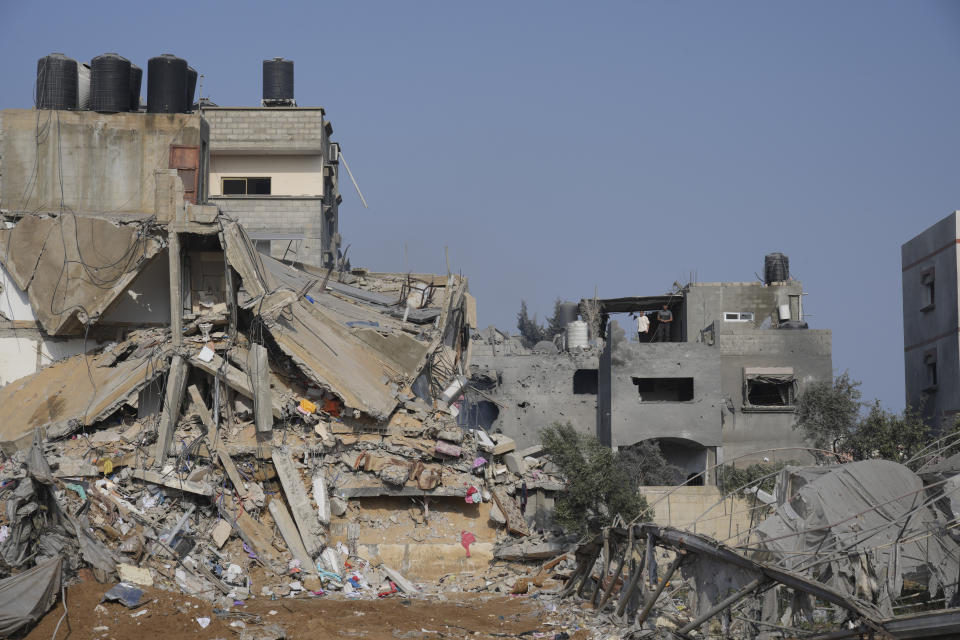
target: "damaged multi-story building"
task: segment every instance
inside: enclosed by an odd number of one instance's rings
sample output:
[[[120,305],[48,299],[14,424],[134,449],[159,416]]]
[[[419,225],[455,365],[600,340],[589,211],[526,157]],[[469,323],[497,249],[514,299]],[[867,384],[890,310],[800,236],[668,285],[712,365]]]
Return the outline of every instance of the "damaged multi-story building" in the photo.
[[[210,129],[209,151],[210,165],[208,199],[224,213],[240,221],[261,250],[277,258],[323,267],[336,266],[340,258],[339,207],[341,200],[339,187],[340,144],[331,140],[333,128],[322,107],[298,107],[294,97],[294,61],[277,59],[263,61],[263,106],[223,107],[201,102],[200,110]]]
[[[906,405],[922,412],[927,423],[937,429],[950,429],[960,413],[960,340],[960,318],[958,314],[958,272],[960,268],[960,216],[954,211],[901,246],[901,250],[905,383]]]
[[[578,305],[563,304],[568,337],[564,343],[543,343],[527,350],[516,340],[491,328],[477,333],[472,349],[475,391],[468,392],[461,423],[502,431],[524,445],[538,441],[538,431],[553,422],[567,422],[614,448],[630,447],[646,440],[656,440],[668,461],[682,469],[685,477],[694,477],[722,462],[746,463],[772,459],[810,460],[802,433],[793,428],[795,401],[811,382],[832,380],[831,330],[809,328],[803,314],[803,285],[789,276],[787,257],[777,253],[767,257],[764,282],[691,283],[664,295],[582,300]],[[636,331],[636,316],[646,314],[652,325],[644,335]],[[659,311],[668,310],[673,321],[660,324]],[[629,327],[625,331],[615,319],[619,317]],[[707,471],[706,482],[712,482],[712,471]],[[580,337],[570,341],[570,330]]]
[[[323,111],[271,99],[253,109],[221,109],[193,100],[185,61],[169,55],[150,60],[146,106],[119,97],[140,92],[128,84],[85,108],[69,90],[79,73],[65,56],[49,56],[39,62],[37,108],[0,111],[0,406],[4,407],[0,451],[19,460],[30,450],[43,449],[57,479],[107,478],[106,500],[122,509],[156,490],[187,491],[197,511],[153,510],[147,535],[180,521],[200,536],[224,527],[272,562],[292,553],[308,574],[335,570],[335,558],[316,564],[338,542],[390,563],[410,576],[435,577],[453,570],[485,567],[504,528],[526,534],[536,509],[523,516],[512,496],[515,476],[501,461],[516,446],[459,430],[452,405],[469,373],[469,337],[477,309],[464,277],[454,274],[375,273],[347,266],[339,257],[337,159]],[[381,519],[408,513],[415,498],[422,514],[385,539]],[[217,520],[224,504],[243,505],[255,518]],[[127,78],[129,62],[110,54],[108,79]],[[286,484],[281,499],[264,498],[263,482]],[[306,218],[284,218],[303,198],[310,202]],[[298,189],[285,173],[293,164],[303,169]],[[242,178],[248,184],[246,193],[231,193]],[[469,526],[470,541],[455,539]],[[117,526],[115,513],[102,522]],[[306,488],[300,473],[310,469]]]

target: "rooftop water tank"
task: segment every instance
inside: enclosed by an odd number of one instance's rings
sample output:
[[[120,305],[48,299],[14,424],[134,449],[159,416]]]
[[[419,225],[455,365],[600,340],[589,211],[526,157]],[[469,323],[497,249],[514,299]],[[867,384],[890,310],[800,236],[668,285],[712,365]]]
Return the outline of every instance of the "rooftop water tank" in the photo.
[[[566,327],[567,341],[567,350],[581,349],[585,349],[589,347],[588,330],[588,326],[586,322],[577,320],[569,323]]]
[[[138,65],[131,64],[130,69],[130,79],[129,83],[130,97],[129,111],[138,111],[140,107],[140,94],[142,83],[142,69],[137,66]]]
[[[148,60],[148,74],[147,105],[149,113],[181,113],[186,111],[185,101],[187,92],[187,61],[170,54],[164,54]]]
[[[77,110],[89,110],[91,101],[91,69],[89,65],[84,63],[77,63],[78,77],[78,99]]]
[[[781,253],[773,253],[765,256],[764,277],[765,284],[769,285],[775,282],[783,282],[789,280],[789,258],[785,255]]]
[[[192,111],[198,76],[198,72],[192,67],[188,66],[187,69],[186,104],[185,111]]]
[[[35,104],[38,109],[48,109],[69,110],[76,109],[78,104],[78,66],[76,61],[67,57],[61,53],[53,53],[39,59],[37,65],[37,70]]]
[[[277,57],[271,60],[263,60],[262,85],[263,103],[273,103],[294,102],[294,62]]]
[[[566,301],[559,304],[558,319],[561,326],[565,327],[570,323],[577,320],[579,315],[579,304],[572,302]]]
[[[130,111],[130,88],[131,62],[115,53],[107,53],[96,57],[91,60],[91,110],[111,113]]]

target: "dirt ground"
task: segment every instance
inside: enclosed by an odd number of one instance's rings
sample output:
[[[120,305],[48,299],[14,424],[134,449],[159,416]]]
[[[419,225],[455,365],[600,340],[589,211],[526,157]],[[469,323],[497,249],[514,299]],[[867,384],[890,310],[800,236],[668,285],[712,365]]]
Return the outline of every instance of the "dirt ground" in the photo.
[[[144,589],[143,604],[131,610],[117,602],[100,603],[102,596],[111,587],[91,580],[72,585],[67,592],[68,617],[60,626],[56,640],[126,640],[239,639],[245,629],[230,623],[243,622],[248,633],[263,629],[265,625],[278,624],[285,630],[287,639],[360,638],[367,640],[389,640],[423,638],[492,638],[515,637],[551,639],[564,628],[553,625],[543,616],[538,600],[523,596],[498,596],[470,593],[446,594],[443,598],[423,596],[410,599],[397,594],[379,600],[353,600],[329,596],[305,599],[279,599],[255,598],[232,608],[230,614],[242,614],[238,617],[217,618],[211,603],[197,598],[150,588]],[[50,640],[65,608],[58,598],[58,602],[27,636],[25,640]],[[203,629],[196,619],[210,618],[209,625]],[[571,639],[584,635],[569,630]],[[262,635],[253,633],[251,639]]]

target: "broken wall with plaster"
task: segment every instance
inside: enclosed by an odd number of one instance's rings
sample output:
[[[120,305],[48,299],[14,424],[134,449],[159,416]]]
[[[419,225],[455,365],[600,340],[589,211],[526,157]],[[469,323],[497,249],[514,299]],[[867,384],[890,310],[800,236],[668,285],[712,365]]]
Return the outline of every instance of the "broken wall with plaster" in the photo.
[[[609,368],[609,397],[600,410],[599,438],[614,448],[633,445],[652,438],[660,438],[685,443],[694,450],[719,447],[722,443],[720,412],[722,403],[721,390],[721,364],[719,351],[706,345],[693,343],[638,343],[615,339],[608,341],[600,366]],[[677,460],[682,467],[688,466],[684,460]]]
[[[723,460],[745,465],[768,458],[772,460],[794,460],[806,463],[812,460],[811,454],[803,449],[810,446],[800,430],[794,428],[794,412],[797,400],[810,384],[832,381],[832,332],[828,330],[813,330],[770,329],[722,333],[717,336],[717,347],[720,351],[722,368],[722,390],[725,406],[723,421]],[[752,371],[779,371],[792,387],[787,401],[781,405],[757,405],[749,400]],[[771,449],[783,450],[762,452]]]
[[[483,392],[469,392],[461,412],[460,424],[483,427],[491,432],[499,431],[513,438],[521,448],[539,443],[539,430],[555,423],[570,423],[581,432],[594,434],[597,421],[597,381],[599,356],[597,352],[541,354],[525,350],[520,353],[504,353],[505,348],[495,348],[478,340],[473,340],[471,356],[474,386]]]
[[[207,131],[200,114],[99,113],[91,111],[63,111],[8,109],[3,112],[2,124],[4,133],[2,140],[3,171],[0,177],[0,208],[9,212],[57,212],[62,209],[78,213],[107,213],[153,215],[155,210],[156,171],[170,168],[171,145],[206,147]],[[202,167],[197,167],[196,178],[202,179]]]

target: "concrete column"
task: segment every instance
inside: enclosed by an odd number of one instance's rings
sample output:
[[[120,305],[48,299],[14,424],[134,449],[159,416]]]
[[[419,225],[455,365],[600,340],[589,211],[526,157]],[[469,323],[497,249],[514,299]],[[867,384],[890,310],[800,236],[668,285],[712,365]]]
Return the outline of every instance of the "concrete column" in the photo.
[[[320,538],[320,524],[317,513],[313,511],[300,476],[288,452],[279,448],[274,448],[272,452],[272,460],[279,480],[282,487],[305,548],[312,558],[319,555],[324,545]]]
[[[270,388],[267,348],[258,344],[252,344],[248,353],[247,362],[247,372],[253,394],[256,429],[259,434],[271,434],[273,422],[272,405],[272,398]]]
[[[180,355],[174,355],[167,375],[166,392],[164,403],[158,427],[158,437],[154,451],[155,467],[162,468],[166,461],[171,440],[179,418],[180,409],[186,385],[188,370],[187,362]]]
[[[175,231],[168,231],[168,240],[169,272],[170,286],[171,326],[172,342],[174,347],[180,347],[183,343],[182,308],[182,298],[181,251],[179,234]]]

